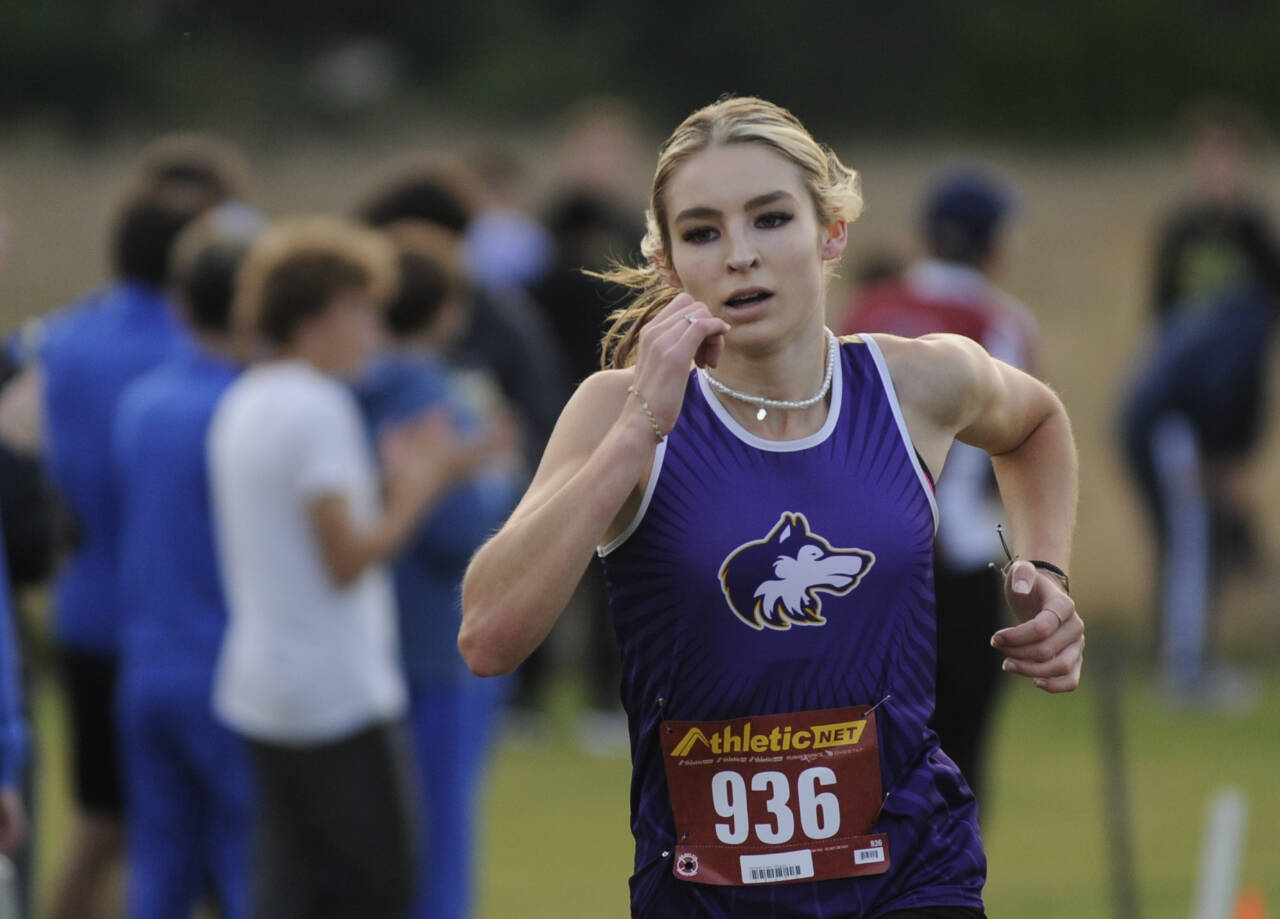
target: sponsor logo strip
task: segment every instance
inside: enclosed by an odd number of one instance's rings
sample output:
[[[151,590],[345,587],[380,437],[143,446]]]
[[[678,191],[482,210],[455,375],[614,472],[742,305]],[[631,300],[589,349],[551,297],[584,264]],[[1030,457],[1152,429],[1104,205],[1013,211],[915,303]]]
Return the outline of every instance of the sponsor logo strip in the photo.
[[[709,752],[716,755],[762,753],[781,753],[859,745],[866,725],[866,719],[847,721],[794,728],[790,725],[776,725],[767,730],[758,730],[748,719],[736,730],[731,723],[709,734],[698,727],[691,727],[671,750],[670,757],[681,758],[700,753]]]

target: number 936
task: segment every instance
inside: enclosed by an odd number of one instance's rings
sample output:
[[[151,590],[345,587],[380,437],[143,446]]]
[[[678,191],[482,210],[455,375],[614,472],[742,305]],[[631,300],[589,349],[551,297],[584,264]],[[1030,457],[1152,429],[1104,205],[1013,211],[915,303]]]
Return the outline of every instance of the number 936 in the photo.
[[[753,828],[758,842],[769,845],[786,844],[795,836],[797,812],[804,836],[811,840],[827,839],[837,834],[840,828],[840,807],[838,797],[832,792],[818,789],[836,784],[836,775],[830,767],[818,766],[805,769],[797,776],[794,809],[791,802],[792,792],[788,776],[781,772],[765,771],[752,774],[749,791],[768,794],[762,805],[770,819],[766,822],[751,822],[747,782],[740,773],[730,770],[720,771],[713,776],[711,783],[712,801],[716,813],[728,821],[715,823],[717,838],[725,845],[738,845],[747,841]]]

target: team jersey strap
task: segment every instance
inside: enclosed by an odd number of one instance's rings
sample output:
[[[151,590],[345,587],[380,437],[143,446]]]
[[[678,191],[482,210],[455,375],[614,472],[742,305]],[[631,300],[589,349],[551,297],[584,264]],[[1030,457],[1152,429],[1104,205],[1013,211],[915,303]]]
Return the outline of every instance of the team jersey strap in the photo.
[[[883,801],[874,710],[867,705],[717,721],[664,721],[659,729],[677,838],[672,872],[682,880],[715,885],[773,884],[879,874],[889,870],[888,836],[870,833]]]

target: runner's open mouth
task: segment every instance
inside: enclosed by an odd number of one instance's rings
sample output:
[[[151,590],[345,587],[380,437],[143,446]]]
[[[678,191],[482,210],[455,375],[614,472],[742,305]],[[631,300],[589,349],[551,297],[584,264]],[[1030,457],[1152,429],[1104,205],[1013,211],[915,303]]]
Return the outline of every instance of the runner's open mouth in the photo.
[[[759,302],[772,296],[772,292],[767,290],[757,290],[750,292],[734,296],[725,301],[726,306],[733,307],[739,307],[748,305]]]

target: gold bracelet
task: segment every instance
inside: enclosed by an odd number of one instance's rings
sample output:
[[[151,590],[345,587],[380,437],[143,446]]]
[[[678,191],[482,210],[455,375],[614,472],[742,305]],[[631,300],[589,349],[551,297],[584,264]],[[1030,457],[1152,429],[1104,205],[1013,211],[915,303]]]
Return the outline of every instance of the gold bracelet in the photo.
[[[666,436],[663,432],[656,418],[650,409],[648,403],[638,390],[632,386],[628,386],[628,393],[636,398],[645,414],[658,441],[662,442]]]

